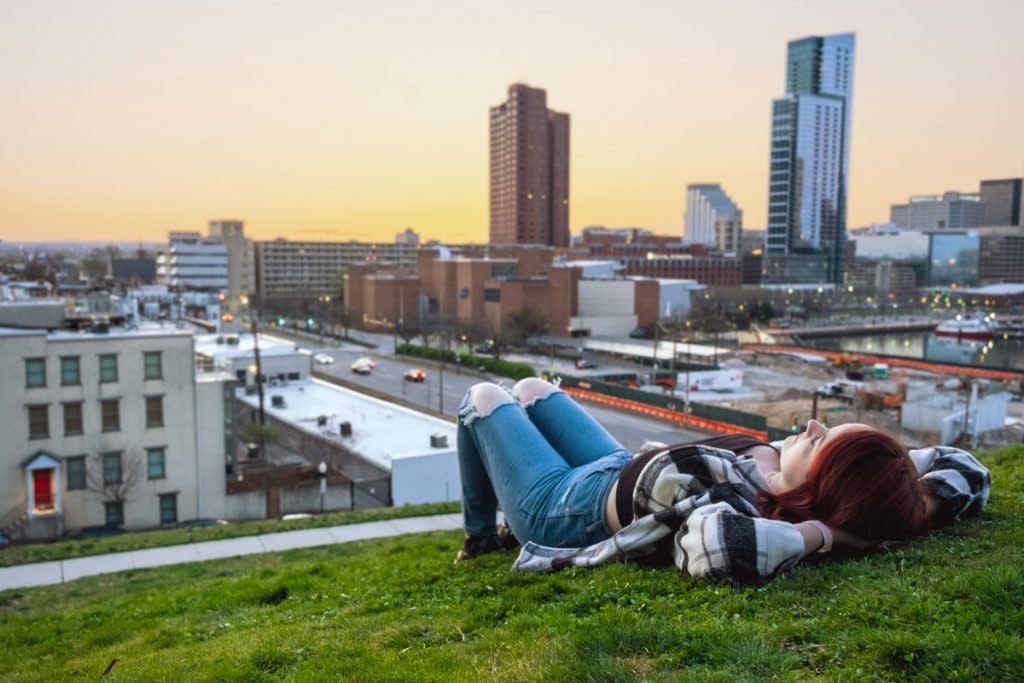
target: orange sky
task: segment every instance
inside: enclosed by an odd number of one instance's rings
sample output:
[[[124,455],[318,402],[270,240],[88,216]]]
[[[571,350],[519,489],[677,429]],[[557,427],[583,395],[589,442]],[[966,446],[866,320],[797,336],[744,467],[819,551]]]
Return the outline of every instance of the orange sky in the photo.
[[[744,211],[745,226],[763,229],[766,213],[770,99],[782,95],[786,41],[806,35],[857,32],[848,225],[887,221],[889,206],[914,194],[977,189],[979,179],[1024,175],[1024,2],[987,0],[969,4],[925,2],[722,2],[424,2],[84,1],[4,0],[0,13],[0,240],[164,240],[169,230],[202,229],[211,218],[243,218],[252,238],[389,240],[408,225],[425,237],[451,241],[487,241],[487,109],[503,100],[508,83],[521,81],[547,89],[549,106],[572,114],[570,227],[575,234],[585,225],[635,226],[680,235],[687,182],[720,182]]]

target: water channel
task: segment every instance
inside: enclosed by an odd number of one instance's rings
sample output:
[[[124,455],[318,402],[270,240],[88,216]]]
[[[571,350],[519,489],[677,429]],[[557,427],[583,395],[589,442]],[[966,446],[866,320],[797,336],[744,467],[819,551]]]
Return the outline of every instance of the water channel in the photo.
[[[875,334],[855,336],[808,338],[803,340],[802,345],[816,348],[915,358],[936,362],[982,366],[997,369],[1024,370],[1024,340],[1004,339],[999,338],[988,341],[959,340],[951,337],[940,337],[928,332],[910,332],[904,333]]]

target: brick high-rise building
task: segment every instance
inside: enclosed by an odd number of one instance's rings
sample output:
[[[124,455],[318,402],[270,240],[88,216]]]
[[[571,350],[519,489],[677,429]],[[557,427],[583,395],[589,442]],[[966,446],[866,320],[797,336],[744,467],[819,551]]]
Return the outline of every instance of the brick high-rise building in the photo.
[[[490,109],[490,242],[494,244],[541,244],[560,247],[569,246],[569,115],[547,109],[545,90],[518,83],[509,87],[507,101]]]

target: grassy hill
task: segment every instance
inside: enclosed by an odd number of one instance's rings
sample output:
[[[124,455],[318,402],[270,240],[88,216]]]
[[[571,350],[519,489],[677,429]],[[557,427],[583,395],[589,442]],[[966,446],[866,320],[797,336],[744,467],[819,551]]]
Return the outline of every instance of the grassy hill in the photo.
[[[452,566],[462,536],[456,532],[436,533],[93,577],[54,587],[0,592],[0,678],[14,682],[97,678],[116,659],[108,680],[341,680],[478,681],[503,680],[809,680],[1013,680],[1024,670],[1024,448],[1017,447],[981,455],[994,474],[993,499],[983,516],[885,554],[803,566],[763,586],[740,588],[683,577],[669,569],[624,564],[545,575],[509,573],[512,555],[499,554]]]

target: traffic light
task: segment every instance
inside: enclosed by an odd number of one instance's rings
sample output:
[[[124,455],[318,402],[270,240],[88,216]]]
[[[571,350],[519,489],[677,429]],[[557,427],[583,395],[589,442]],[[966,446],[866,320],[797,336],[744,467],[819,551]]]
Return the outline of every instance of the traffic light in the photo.
[[[282,316],[277,319],[277,323],[278,327],[284,327],[285,325],[285,320]]]
[[[314,319],[311,317],[307,319],[307,325],[308,327],[312,327],[314,324]]]

